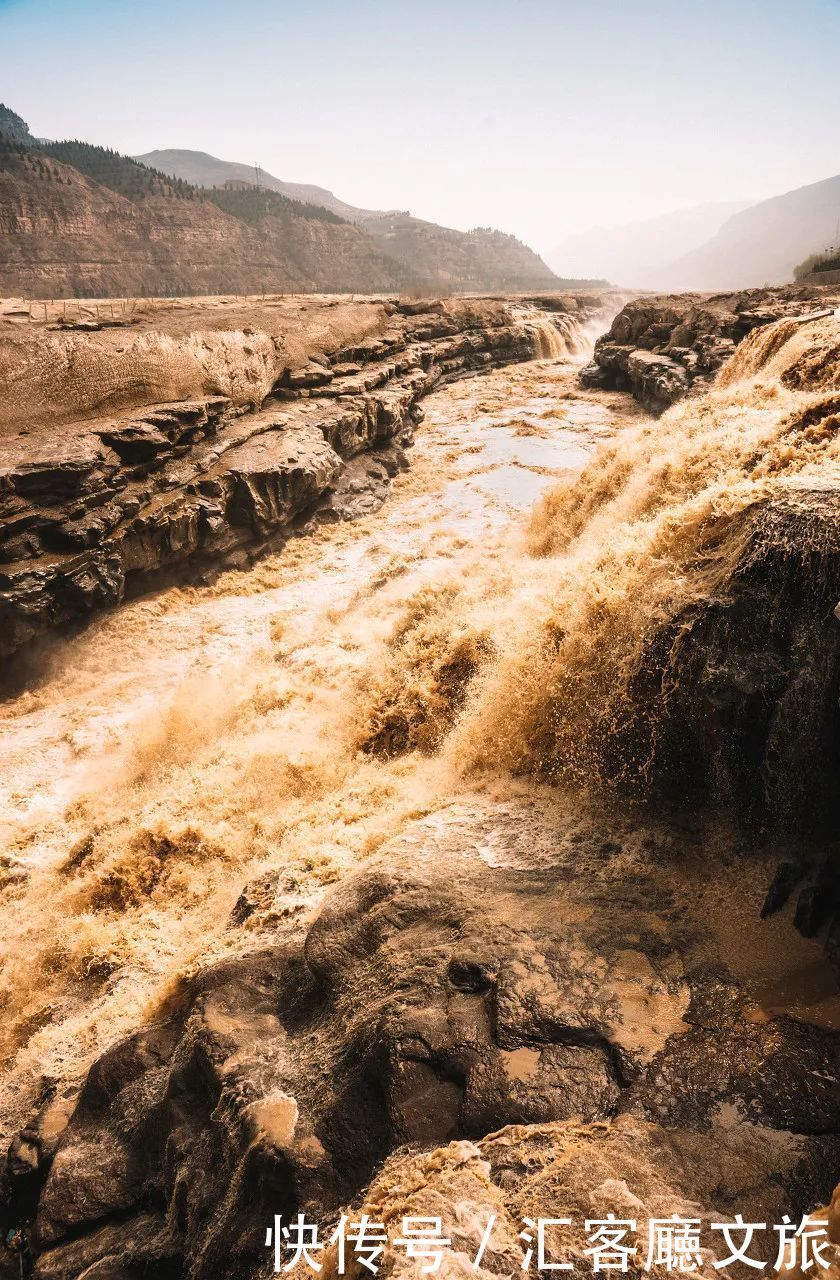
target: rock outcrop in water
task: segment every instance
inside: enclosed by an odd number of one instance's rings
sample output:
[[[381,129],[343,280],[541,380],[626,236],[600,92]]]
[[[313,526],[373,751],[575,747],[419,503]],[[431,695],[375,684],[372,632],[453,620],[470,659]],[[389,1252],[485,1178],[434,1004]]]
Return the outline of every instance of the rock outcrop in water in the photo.
[[[755,418],[757,431],[718,506],[712,502],[693,551],[694,597],[651,635],[629,691],[630,704],[638,710],[628,734],[640,733],[647,782],[665,794],[693,794],[696,801],[727,806],[755,839],[769,833],[794,839],[802,852],[814,838],[833,840],[840,829],[840,800],[836,783],[840,766],[840,495],[835,476],[834,448],[840,416],[840,323],[830,314],[809,321],[796,314],[753,333],[719,377],[717,399],[693,411],[707,414],[725,467],[731,420]],[[837,894],[822,887],[822,923],[836,912]],[[686,406],[673,425],[691,428],[693,406]],[[746,497],[725,511],[726,497],[740,487]],[[777,396],[789,395],[777,408],[771,390],[776,378]],[[774,431],[762,425],[776,418]]]
[[[652,669],[661,688],[666,688],[650,747],[649,779],[667,795],[687,787],[698,800],[727,805],[755,837],[768,830],[796,837],[803,848],[809,835],[831,836],[840,830],[840,625],[840,491],[803,477],[747,508],[725,533],[732,560],[715,591],[676,616],[651,645],[646,672],[636,691],[641,706]],[[823,891],[824,919],[835,909],[834,894]],[[826,405],[823,418],[836,418],[836,406]],[[721,535],[714,530],[710,545]]]
[[[562,688],[562,714],[547,715],[542,700],[533,737],[552,725],[540,746],[553,767],[563,773],[582,733],[587,743],[582,759],[609,781],[629,782],[659,799],[718,805],[729,810],[753,839],[788,837],[804,851],[812,840],[834,840],[840,828],[837,778],[840,761],[840,551],[836,450],[840,380],[840,325],[829,307],[799,315],[804,299],[789,301],[793,314],[772,321],[769,305],[705,395],[690,397],[652,424],[607,448],[578,483],[549,506],[534,544],[540,553],[561,551],[584,534],[593,515],[603,529],[606,513],[613,512],[612,534],[624,555],[612,557],[599,530],[590,549],[613,592],[604,604],[597,593],[576,638],[586,656],[578,675],[595,693],[579,698],[580,682],[567,689],[562,650],[542,682]],[[643,302],[626,307],[612,329],[626,338],[635,317],[641,338],[652,338],[651,313],[667,328],[678,311]],[[602,683],[590,656],[599,646],[613,646],[608,679]],[[824,894],[825,921],[834,911],[834,895]],[[591,721],[580,713],[591,704],[602,713]],[[570,602],[564,592],[557,617],[565,618]],[[607,733],[599,724],[608,699]],[[570,642],[570,662],[580,656]]]
[[[609,330],[596,343],[593,361],[580,375],[584,387],[628,390],[650,411],[659,413],[684,396],[691,389],[708,387],[716,373],[750,331],[786,316],[805,316],[836,305],[835,291],[807,286],[774,289],[753,289],[731,294],[684,294],[642,297],[629,302],[615,318]]]
[[[307,514],[343,519],[373,510],[399,466],[421,412],[417,402],[433,388],[456,376],[576,345],[580,318],[602,304],[594,297],[549,299],[539,308],[498,302],[384,302],[343,304],[358,335],[330,331],[330,310],[309,309],[322,328],[289,355],[282,331],[145,332],[118,349],[102,347],[98,334],[44,334],[1,351],[8,382],[4,416],[10,427],[28,424],[0,443],[0,654],[6,658],[53,629],[120,602],[127,590],[147,588],[160,574],[246,564]],[[56,425],[43,398],[60,399],[65,420],[75,403],[85,419]],[[157,382],[187,395],[165,403],[142,403]],[[99,414],[123,401],[134,407],[102,418]],[[207,395],[208,384],[227,393]]]

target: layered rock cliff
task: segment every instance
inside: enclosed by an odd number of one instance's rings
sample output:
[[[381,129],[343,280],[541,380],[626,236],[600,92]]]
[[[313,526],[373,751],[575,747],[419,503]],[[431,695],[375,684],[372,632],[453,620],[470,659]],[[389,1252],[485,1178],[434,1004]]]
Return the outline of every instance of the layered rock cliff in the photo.
[[[344,221],[268,213],[253,224],[231,215],[205,199],[180,199],[152,194],[138,203],[93,181],[69,165],[50,159],[43,168],[34,160],[0,168],[0,293],[34,298],[172,295],[289,291],[384,292],[416,284],[416,277],[383,255],[373,240],[361,229]]]
[[[544,353],[547,331],[559,345],[579,332],[579,316],[600,307],[600,298],[553,300],[554,311],[494,302],[359,303],[306,308],[303,326],[297,306],[254,312],[246,330],[146,329],[139,333],[64,333],[47,327],[32,335],[1,340],[5,437],[0,446],[0,649],[6,658],[54,628],[121,601],[126,591],[148,587],[159,574],[245,563],[315,510],[332,519],[371,509],[399,465],[421,413],[417,403],[430,389],[460,374]],[[269,327],[252,327],[260,314]]]
[[[0,292],[33,298],[172,295],[278,291],[381,292],[410,287],[450,291],[518,290],[556,287],[559,281],[538,255],[511,235],[481,230],[463,233],[403,215],[369,215],[338,203],[339,212],[311,202],[315,188],[297,189],[281,183],[259,188],[240,182],[219,191],[192,186],[115,153],[81,143],[37,144],[19,118],[9,113],[0,121]]]
[[[259,179],[264,186],[293,198],[323,206],[364,229],[374,240],[382,253],[412,275],[438,290],[467,289],[481,291],[489,289],[519,290],[558,287],[556,275],[534,251],[513,236],[500,231],[478,228],[467,232],[445,227],[396,210],[380,211],[359,208],[337,198],[331,191],[313,185],[286,182],[262,170]],[[174,177],[206,188],[227,183],[252,184],[255,177],[253,166],[220,160],[203,152],[167,148],[136,157],[139,161]],[[562,281],[566,288],[596,282]],[[607,286],[603,279],[596,283]]]

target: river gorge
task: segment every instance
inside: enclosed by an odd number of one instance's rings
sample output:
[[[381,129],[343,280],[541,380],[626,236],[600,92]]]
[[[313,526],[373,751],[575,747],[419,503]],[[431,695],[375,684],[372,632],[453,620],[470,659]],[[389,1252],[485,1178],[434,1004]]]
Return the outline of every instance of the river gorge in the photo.
[[[177,307],[132,329],[61,326],[6,335],[0,595],[9,678],[0,718],[3,800],[2,1103],[5,1227],[22,1233],[2,1264],[50,1280],[271,1275],[265,1232],[274,1215],[305,1214],[329,1229],[347,1206],[393,1225],[406,1213],[438,1213],[453,1243],[447,1274],[469,1270],[490,1213],[496,1225],[478,1274],[519,1275],[521,1217],[614,1211],[632,1217],[750,1215],[770,1222],[826,1204],[840,1173],[840,999],[837,907],[840,603],[840,325],[827,298],[783,295],[707,304],[605,297],[338,304],[329,312],[283,300],[270,327],[264,299],[198,317]],[[405,1261],[387,1249],[382,1273],[405,1275]],[[577,1235],[569,1248],[582,1275],[588,1265]],[[710,1244],[697,1274],[719,1275]],[[51,347],[50,375],[33,353]]]

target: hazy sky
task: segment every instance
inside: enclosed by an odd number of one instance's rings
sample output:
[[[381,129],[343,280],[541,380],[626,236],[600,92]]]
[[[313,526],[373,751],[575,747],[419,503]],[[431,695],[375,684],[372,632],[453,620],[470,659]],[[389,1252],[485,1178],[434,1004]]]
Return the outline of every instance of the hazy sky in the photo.
[[[397,207],[452,226],[493,225],[512,231],[544,252],[570,232],[595,224],[614,224],[709,200],[760,198],[840,172],[840,0],[502,0],[297,0],[0,0],[0,99],[19,112],[38,136],[83,138],[135,154],[159,147],[194,148],[228,159],[259,163],[280,178],[324,185],[349,202],[373,208]]]

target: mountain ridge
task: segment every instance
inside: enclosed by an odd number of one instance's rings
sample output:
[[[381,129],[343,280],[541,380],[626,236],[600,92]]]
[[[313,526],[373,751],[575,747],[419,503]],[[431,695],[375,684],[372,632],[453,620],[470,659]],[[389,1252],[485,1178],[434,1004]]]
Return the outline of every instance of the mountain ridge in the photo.
[[[111,187],[54,157],[55,147],[32,149],[0,139],[0,292],[36,298],[99,296],[280,292],[386,292],[414,287],[416,278],[380,253],[374,241],[360,228],[325,212],[325,217],[301,215],[294,202],[275,194],[279,207],[267,209],[254,221],[220,207],[199,193],[184,194],[157,182],[153,171],[137,166],[145,185],[130,196],[119,189],[120,178]]]
[[[834,175],[754,202],[717,202],[694,206],[654,218],[608,228],[594,228],[567,238],[545,256],[556,272],[602,273],[621,286],[658,291],[728,291],[792,283],[796,266],[812,255],[819,255],[840,244],[840,175]]]
[[[351,222],[365,216],[375,216],[376,211],[361,209],[340,199],[327,189],[314,184],[284,181],[261,169],[257,181],[257,167],[234,161],[226,161],[202,151],[175,148],[153,150],[131,158],[139,163],[201,187],[211,187],[233,181],[266,187],[290,198],[327,208]]]
[[[18,114],[3,106],[0,125],[0,291],[35,298],[90,296],[280,292],[383,293],[430,289],[449,292],[510,292],[555,289],[563,285],[537,254],[513,236],[480,228],[466,234],[415,219],[404,213],[355,210],[321,187],[231,178],[207,188],[106,148],[80,141],[38,142]],[[340,209],[351,210],[355,218],[345,218]]]
[[[264,170],[239,162],[222,160],[206,152],[175,148],[154,150],[132,158],[176,178],[205,186],[245,183],[262,185],[289,198],[312,200],[365,230],[377,243],[380,251],[422,280],[433,282],[436,288],[503,289],[554,287],[571,283],[571,278],[558,277],[543,259],[515,236],[486,227],[462,231],[412,216],[408,211],[363,209],[343,201],[331,191],[316,185],[287,182]],[[488,280],[483,262],[495,263],[495,284]],[[584,283],[605,283],[594,278]]]

